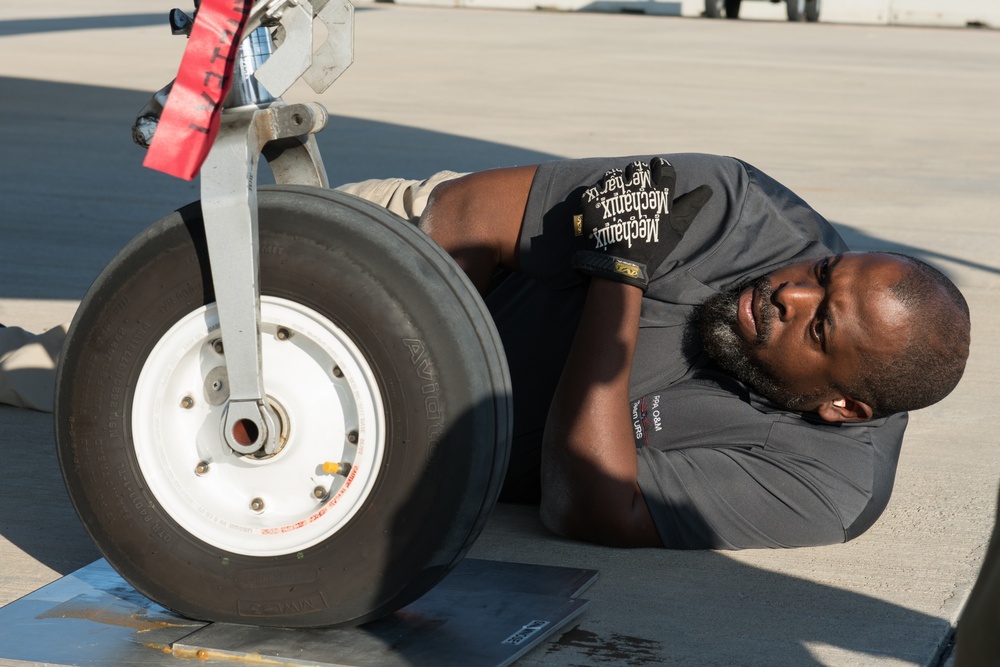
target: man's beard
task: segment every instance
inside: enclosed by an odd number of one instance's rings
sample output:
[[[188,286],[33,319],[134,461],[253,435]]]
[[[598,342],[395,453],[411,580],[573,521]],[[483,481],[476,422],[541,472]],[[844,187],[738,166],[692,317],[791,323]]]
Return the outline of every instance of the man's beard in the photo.
[[[752,355],[752,351],[766,346],[771,334],[774,320],[777,316],[777,309],[771,302],[772,291],[767,275],[745,282],[728,291],[717,294],[696,308],[695,319],[705,353],[726,372],[750,387],[757,393],[782,406],[794,410],[816,398],[820,392],[804,395],[791,392],[786,389],[772,368]],[[755,289],[759,299],[759,311],[756,319],[757,331],[755,339],[750,342],[745,341],[738,331],[739,296],[747,287]]]

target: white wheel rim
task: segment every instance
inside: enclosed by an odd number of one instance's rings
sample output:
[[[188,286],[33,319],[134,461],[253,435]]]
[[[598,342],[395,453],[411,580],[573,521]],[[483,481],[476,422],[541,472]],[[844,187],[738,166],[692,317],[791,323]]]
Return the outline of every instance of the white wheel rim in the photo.
[[[132,436],[139,467],[156,501],[177,523],[196,538],[231,553],[264,557],[300,552],[336,534],[360,509],[374,486],[385,449],[384,412],[375,376],[363,355],[343,331],[316,311],[286,299],[261,297],[261,336],[265,391],[284,432],[285,444],[274,456],[260,458],[235,454],[224,442],[221,431],[226,401],[205,381],[210,374],[217,379],[225,360],[212,346],[219,340],[217,311],[213,305],[196,310],[174,325],[156,345],[140,372],[132,407]],[[338,474],[323,469],[326,463],[341,464]],[[279,340],[279,328],[292,334]]]

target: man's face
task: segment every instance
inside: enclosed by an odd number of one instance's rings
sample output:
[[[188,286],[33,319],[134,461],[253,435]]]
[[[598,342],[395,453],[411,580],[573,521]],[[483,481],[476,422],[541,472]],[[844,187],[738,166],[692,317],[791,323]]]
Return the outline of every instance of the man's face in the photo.
[[[908,324],[907,310],[888,290],[905,276],[909,268],[907,261],[890,255],[867,253],[848,253],[790,264],[727,293],[716,295],[701,307],[699,317],[705,350],[722,368],[777,403],[801,411],[813,411],[825,401],[838,400],[832,387],[850,385],[864,359],[888,359],[906,340]]]

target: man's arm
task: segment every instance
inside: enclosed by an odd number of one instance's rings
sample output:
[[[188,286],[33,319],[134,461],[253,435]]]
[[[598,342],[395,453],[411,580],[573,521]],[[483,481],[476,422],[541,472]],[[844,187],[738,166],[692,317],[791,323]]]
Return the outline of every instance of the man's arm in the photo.
[[[518,245],[525,208],[537,165],[496,169],[469,174],[440,184],[434,188],[420,222],[421,229],[426,233],[452,257],[482,294],[487,290],[498,267],[511,271],[518,271]]]
[[[669,214],[665,205],[672,195],[675,176],[671,165],[656,159],[649,166],[637,164],[607,173],[583,206],[587,238],[573,264],[580,271],[593,276],[578,331],[549,412],[543,443],[542,516],[546,524],[557,533],[608,544],[660,547],[661,542],[637,483],[637,454],[632,435],[629,405],[629,373],[637,341],[642,295],[649,277],[674,246],[680,234],[711,194],[706,185],[685,197],[687,205],[676,202]],[[518,240],[535,166],[487,171],[442,183],[433,192],[420,226],[456,260],[480,291],[488,285],[496,267],[518,271]],[[646,232],[640,237],[611,237],[608,223],[626,224],[631,232]],[[670,214],[683,222],[671,223]]]
[[[550,409],[543,439],[541,517],[547,528],[561,535],[616,546],[663,546],[637,482],[637,458],[629,415],[629,375],[637,341],[642,291],[634,286],[594,277],[591,281],[581,321]]]

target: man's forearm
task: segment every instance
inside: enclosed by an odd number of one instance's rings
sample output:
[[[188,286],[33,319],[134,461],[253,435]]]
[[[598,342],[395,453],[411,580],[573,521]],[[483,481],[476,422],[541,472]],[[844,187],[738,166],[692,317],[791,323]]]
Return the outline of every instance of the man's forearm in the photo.
[[[660,541],[637,483],[637,460],[629,415],[629,376],[636,345],[642,294],[639,288],[594,277],[591,282],[581,321],[550,409],[543,442],[542,465],[542,519],[550,529],[562,535],[608,544],[636,546],[659,546]]]

